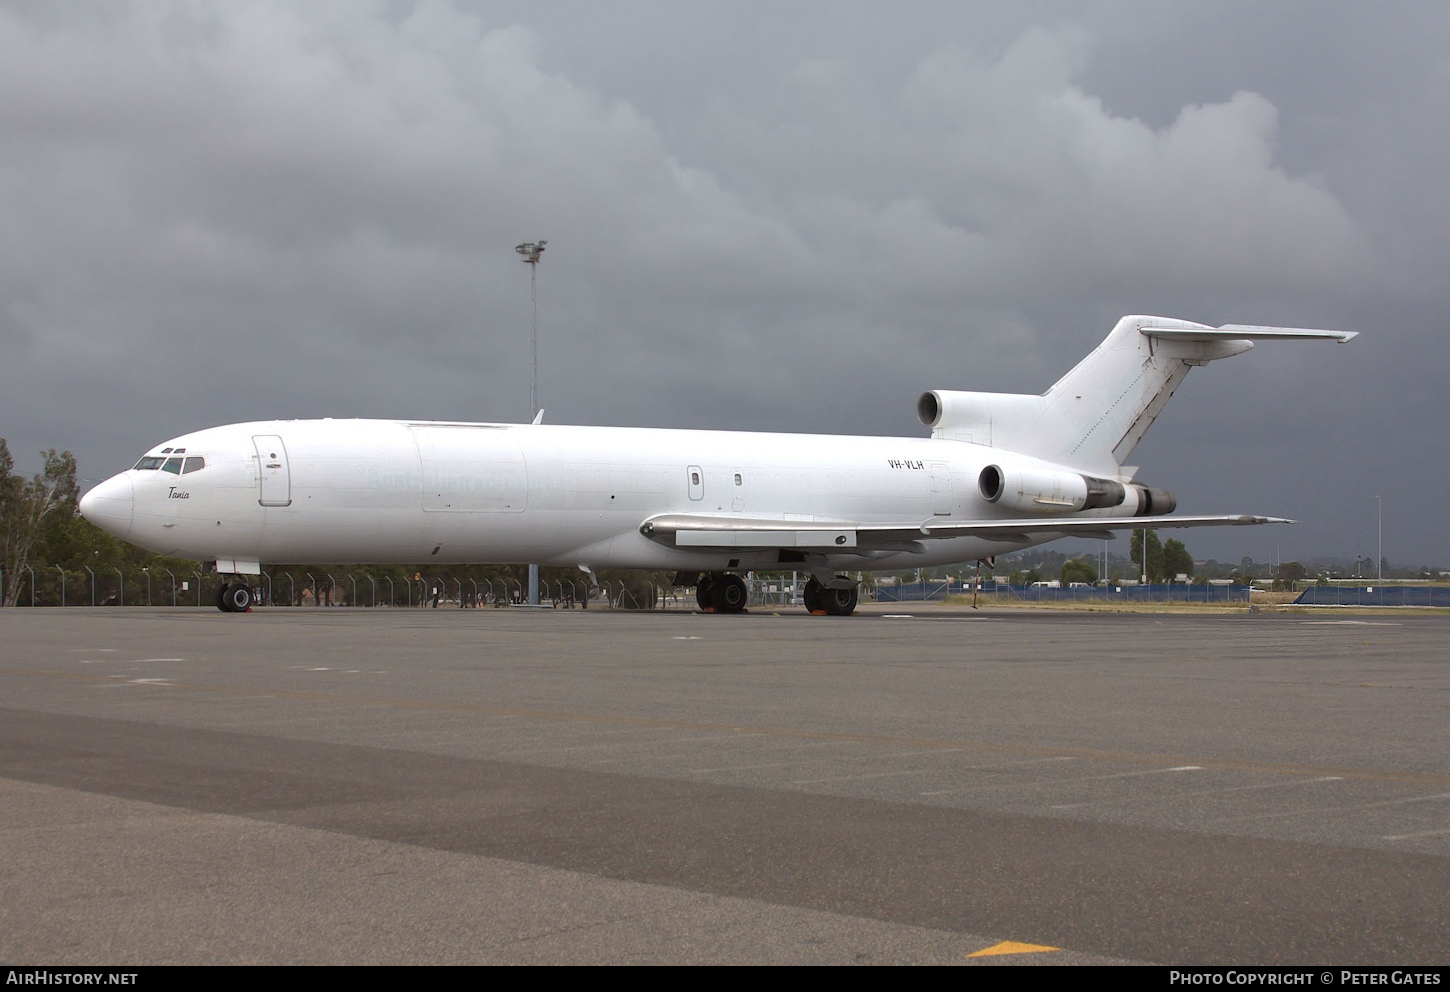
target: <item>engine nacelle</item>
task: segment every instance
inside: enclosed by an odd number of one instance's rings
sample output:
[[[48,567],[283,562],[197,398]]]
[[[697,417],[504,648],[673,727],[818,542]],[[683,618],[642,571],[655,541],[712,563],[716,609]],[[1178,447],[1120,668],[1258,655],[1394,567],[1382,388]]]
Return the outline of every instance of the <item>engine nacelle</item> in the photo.
[[[922,394],[917,401],[917,416],[922,424],[933,429],[934,436],[984,445],[1013,449],[1020,434],[1033,431],[1043,414],[1044,398],[1036,395],[940,390],[934,390]]]
[[[989,464],[979,473],[978,488],[983,499],[1029,513],[1052,512],[1067,512],[1123,505],[1127,494],[1126,488],[1119,482],[1084,475],[1066,470],[1058,470],[1032,465],[1007,465]]]
[[[1134,516],[1164,515],[1172,513],[1176,508],[1176,496],[1171,492],[1163,489],[1132,484],[1128,487],[1130,496],[1136,499],[1137,506]]]

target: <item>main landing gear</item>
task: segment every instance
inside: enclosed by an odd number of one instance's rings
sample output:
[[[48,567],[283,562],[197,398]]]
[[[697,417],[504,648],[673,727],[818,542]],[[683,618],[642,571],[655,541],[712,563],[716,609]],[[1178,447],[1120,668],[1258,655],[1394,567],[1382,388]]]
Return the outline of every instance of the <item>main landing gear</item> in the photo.
[[[739,613],[744,611],[748,596],[746,584],[740,576],[726,573],[709,573],[700,577],[697,583],[697,602],[702,610],[720,613]]]
[[[814,576],[807,581],[803,591],[804,606],[813,614],[823,613],[834,616],[845,616],[854,612],[858,602],[858,592],[855,586],[847,588],[828,588],[823,585]]]
[[[217,602],[218,609],[224,612],[248,612],[253,602],[253,596],[250,587],[242,584],[230,584],[224,583],[219,590]]]

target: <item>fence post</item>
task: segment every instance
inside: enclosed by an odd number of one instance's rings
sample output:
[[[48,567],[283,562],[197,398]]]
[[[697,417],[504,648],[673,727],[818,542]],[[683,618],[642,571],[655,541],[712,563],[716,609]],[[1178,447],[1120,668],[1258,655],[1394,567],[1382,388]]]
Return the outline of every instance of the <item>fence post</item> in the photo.
[[[118,598],[118,606],[124,607],[124,577],[120,567],[112,567],[117,572],[118,576],[119,593]]]
[[[63,608],[66,604],[66,590],[65,573],[63,567],[56,565],[57,568],[60,574],[61,590],[61,600],[60,604]]]
[[[167,572],[171,579],[173,598],[173,607],[177,606],[176,597],[177,592],[176,587],[176,578],[170,569],[163,569]]]
[[[32,608],[35,606],[35,578],[33,568],[28,564],[23,567],[30,573],[30,604]]]

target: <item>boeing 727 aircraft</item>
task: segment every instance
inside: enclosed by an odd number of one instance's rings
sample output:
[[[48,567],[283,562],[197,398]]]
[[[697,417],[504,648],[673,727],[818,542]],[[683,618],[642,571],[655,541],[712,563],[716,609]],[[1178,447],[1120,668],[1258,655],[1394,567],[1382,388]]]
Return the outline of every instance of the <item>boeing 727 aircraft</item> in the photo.
[[[1175,319],[1129,315],[1084,359],[1042,395],[934,390],[920,396],[916,412],[931,437],[904,438],[508,424],[355,420],[265,421],[205,429],[168,440],[82,497],[80,509],[88,521],[156,553],[201,560],[226,576],[258,575],[263,562],[538,564],[592,568],[670,569],[696,578],[700,604],[733,613],[746,605],[745,571],[793,568],[811,572],[804,599],[810,611],[849,615],[857,605],[857,583],[843,571],[890,570],[978,560],[1067,536],[1107,538],[1116,530],[1291,522],[1265,516],[1173,516],[1174,494],[1141,484],[1125,461],[1191,367],[1245,352],[1259,339],[1350,341],[1357,332],[1233,325],[1216,328]],[[223,586],[218,604],[225,611],[247,611],[252,588],[241,581]]]

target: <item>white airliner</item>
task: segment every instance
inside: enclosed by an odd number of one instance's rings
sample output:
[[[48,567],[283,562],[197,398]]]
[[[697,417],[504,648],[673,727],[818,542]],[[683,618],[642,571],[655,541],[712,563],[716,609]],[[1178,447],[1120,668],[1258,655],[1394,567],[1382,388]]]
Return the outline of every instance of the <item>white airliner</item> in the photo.
[[[1357,332],[1233,325],[1216,328],[1175,319],[1129,315],[1083,360],[1042,395],[936,390],[921,395],[916,410],[931,437],[903,438],[511,424],[353,420],[264,421],[205,429],[163,442],[128,470],[95,486],[79,503],[85,518],[121,538],[157,553],[200,560],[241,581],[223,586],[217,604],[225,611],[247,611],[254,595],[244,576],[260,574],[261,562],[534,564],[675,571],[696,588],[701,607],[736,613],[745,605],[748,570],[809,570],[804,602],[812,612],[847,615],[857,607],[857,583],[840,572],[899,569],[978,560],[1067,536],[1106,538],[1115,530],[1292,522],[1258,515],[1173,517],[1174,495],[1135,482],[1137,468],[1123,464],[1191,367],[1248,351],[1254,339],[1350,340]]]

